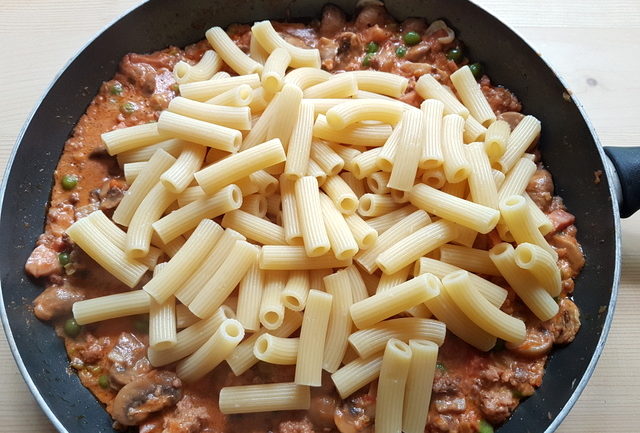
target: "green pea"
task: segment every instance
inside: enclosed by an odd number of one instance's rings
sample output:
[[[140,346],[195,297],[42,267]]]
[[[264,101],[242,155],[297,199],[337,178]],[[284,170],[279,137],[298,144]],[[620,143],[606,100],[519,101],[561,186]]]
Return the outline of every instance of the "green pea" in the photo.
[[[436,364],[436,368],[442,371],[447,371],[447,370],[446,366],[442,363],[441,362],[437,362]]]
[[[395,50],[396,56],[401,58],[405,56],[407,52],[407,48],[403,45],[397,47],[396,52]]]
[[[105,389],[109,388],[110,384],[110,383],[108,375],[101,375],[98,380],[98,383],[101,388]]]
[[[120,108],[120,111],[124,114],[131,114],[138,110],[138,106],[134,103],[130,101],[123,103]]]
[[[368,67],[371,65],[371,62],[374,57],[374,54],[370,53],[369,53],[364,56],[362,63],[363,66]]]
[[[66,335],[72,338],[74,338],[78,336],[81,332],[82,331],[82,327],[78,324],[74,318],[70,318],[65,322],[64,327],[64,331]]]
[[[61,182],[62,187],[66,190],[70,190],[74,189],[77,185],[78,181],[78,177],[75,175],[71,174],[67,174],[62,177]]]
[[[141,316],[134,321],[134,328],[138,331],[144,333],[148,333],[149,329],[149,318],[145,316]]]
[[[494,433],[494,429],[493,428],[487,421],[483,420],[481,420],[479,424],[479,433]]]
[[[406,45],[412,46],[418,44],[421,40],[421,36],[416,32],[412,31],[405,34],[404,33],[403,39]]]
[[[369,53],[376,53],[379,49],[379,45],[375,42],[371,41],[373,42],[369,42],[366,46],[366,52]]]
[[[179,84],[177,83],[175,83],[171,85],[170,88],[174,93],[178,94],[179,92]]]
[[[458,48],[452,48],[452,49],[448,51],[446,55],[447,59],[454,61],[458,63],[462,60],[463,56],[462,50]]]
[[[60,265],[64,267],[65,266],[70,263],[70,254],[67,252],[63,252],[58,254],[58,257]]]
[[[476,79],[477,80],[481,78],[484,73],[482,64],[475,62],[477,63],[470,64],[469,67],[473,75]]]
[[[118,82],[117,82],[110,86],[109,91],[111,95],[120,96],[123,92],[124,89],[123,88],[122,84]]]

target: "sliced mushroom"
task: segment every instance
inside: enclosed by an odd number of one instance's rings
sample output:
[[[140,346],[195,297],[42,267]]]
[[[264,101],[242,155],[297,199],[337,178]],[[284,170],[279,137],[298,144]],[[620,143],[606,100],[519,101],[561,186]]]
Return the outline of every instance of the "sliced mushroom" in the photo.
[[[116,344],[106,357],[113,363],[109,370],[111,382],[118,387],[128,384],[140,376],[148,372],[150,368],[150,364],[146,356],[146,347],[135,335],[124,331],[120,335]]]
[[[341,433],[369,433],[373,431],[373,424],[375,416],[375,398],[368,394],[363,395],[352,399],[337,407],[334,414],[334,421],[336,426]]]
[[[506,343],[505,346],[511,351],[519,355],[530,358],[538,358],[544,355],[550,351],[553,345],[554,339],[552,334],[546,328],[533,327],[529,327],[524,341],[521,344],[517,345],[510,343]]]
[[[440,20],[436,20],[430,24],[426,31],[426,35],[428,36],[442,30],[446,33],[446,36],[439,37],[438,41],[443,44],[447,44],[452,43],[455,37],[455,33],[452,29],[448,27],[444,21]]]
[[[137,425],[146,419],[150,414],[174,405],[180,400],[182,383],[175,373],[167,371],[159,371],[155,370],[145,375],[139,377],[122,388],[115,397],[112,408],[112,417],[121,424],[127,426]]]

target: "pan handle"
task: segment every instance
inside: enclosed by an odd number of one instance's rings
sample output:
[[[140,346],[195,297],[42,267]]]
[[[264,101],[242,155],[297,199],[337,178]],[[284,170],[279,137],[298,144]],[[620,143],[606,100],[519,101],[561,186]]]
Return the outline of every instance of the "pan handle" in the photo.
[[[618,178],[613,180],[614,187],[616,187],[620,209],[621,217],[625,218],[630,216],[640,209],[640,147],[616,147],[608,146],[603,149],[613,165]]]

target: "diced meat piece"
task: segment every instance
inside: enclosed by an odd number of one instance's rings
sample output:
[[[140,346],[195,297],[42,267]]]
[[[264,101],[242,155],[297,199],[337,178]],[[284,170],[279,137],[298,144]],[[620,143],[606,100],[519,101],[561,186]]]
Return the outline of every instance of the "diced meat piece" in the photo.
[[[412,31],[421,34],[427,30],[427,24],[424,18],[408,18],[401,23],[401,31],[404,33],[410,32]]]
[[[466,402],[465,398],[457,397],[454,398],[450,397],[442,397],[434,400],[434,405],[436,409],[439,413],[463,413],[466,409]]]
[[[514,111],[509,111],[507,112],[503,112],[496,116],[498,120],[502,120],[508,123],[512,131],[516,127],[525,116],[522,113]]]
[[[299,420],[290,420],[281,422],[278,428],[278,433],[313,433],[315,432],[313,424],[306,418]]]
[[[556,250],[560,259],[566,259],[570,264],[573,276],[577,275],[584,265],[585,261],[583,252],[575,237],[562,233],[556,233],[550,237],[549,242]]]
[[[547,323],[548,328],[554,338],[554,342],[557,344],[567,344],[573,341],[581,325],[580,320],[580,313],[578,308],[573,301],[567,298],[563,298],[559,304],[560,310],[558,314]]]
[[[336,40],[338,46],[336,54],[336,61],[335,68],[340,69],[353,69],[353,65],[359,65],[358,60],[363,53],[363,45],[359,37],[354,32],[344,32],[337,37]]]
[[[127,384],[150,370],[150,364],[146,356],[146,346],[135,335],[124,331],[120,335],[116,344],[106,357],[113,363],[110,369],[110,377],[113,384],[122,386]]]
[[[116,421],[125,426],[130,426],[139,424],[151,414],[157,412],[174,405],[180,400],[182,393],[181,389],[182,384],[179,378],[172,372],[160,370],[154,370],[149,373],[136,379],[120,389],[113,402],[112,409],[112,416]]]
[[[64,235],[66,229],[72,225],[75,220],[75,213],[74,206],[68,203],[61,202],[56,205],[50,207],[47,216],[47,221],[49,225],[51,233],[52,233],[61,237]]]
[[[461,380],[460,377],[451,375],[445,372],[437,370],[434,378],[433,389],[433,393],[450,394],[457,394],[460,390],[460,384]]]
[[[523,108],[515,95],[503,87],[497,86],[492,86],[488,77],[486,75],[481,78],[480,83],[481,89],[488,102],[495,114],[499,114],[505,112],[518,112]]]
[[[338,7],[331,4],[326,4],[322,10],[322,17],[319,29],[319,35],[323,37],[330,37],[343,30],[346,23],[346,17],[343,11]]]
[[[388,40],[392,35],[390,31],[383,28],[378,25],[375,25],[361,32],[359,36],[365,43],[371,42],[375,42],[381,44]]]
[[[47,276],[54,274],[61,274],[62,270],[62,267],[58,258],[58,253],[52,249],[46,246],[41,244],[34,249],[28,259],[25,265],[25,270],[30,274],[36,278]]]
[[[329,71],[333,70],[335,66],[335,60],[338,50],[338,44],[332,39],[321,37],[318,43],[318,49],[320,53],[321,60],[323,68]]]
[[[64,285],[62,286],[51,286],[44,290],[34,301],[34,312],[37,317],[42,320],[50,320],[70,314],[74,303],[85,298],[84,294],[79,290],[73,287]]]
[[[383,6],[379,5],[370,5],[363,8],[358,15],[355,21],[356,29],[360,31],[364,30],[375,25],[383,26],[383,25],[394,21]]]
[[[553,189],[554,191],[553,181],[550,173],[545,169],[540,168],[534,173],[526,189],[532,199],[540,209],[544,211],[547,210],[551,203],[553,196]]]
[[[89,333],[85,338],[85,343],[78,351],[78,355],[83,362],[87,364],[93,364],[104,358],[106,354],[106,350],[110,347],[110,339],[107,337],[97,338]]]
[[[346,402],[341,406],[337,406],[334,416],[334,422],[340,433],[368,433],[372,431],[373,424],[375,416],[375,397],[365,394],[358,397],[353,398]]]
[[[170,433],[197,433],[202,431],[203,426],[210,417],[209,411],[198,400],[191,395],[186,395],[177,402],[175,410],[164,415],[163,432]]]
[[[575,216],[569,213],[562,209],[556,209],[547,215],[553,224],[554,228],[554,231],[558,232],[563,230],[567,227],[575,222]]]
[[[483,391],[480,395],[480,408],[488,421],[493,424],[497,424],[501,423],[508,418],[519,402],[513,395],[511,389],[505,386],[499,386]]]
[[[425,62],[429,53],[431,49],[431,45],[425,42],[421,42],[416,45],[412,46],[407,52],[405,56],[406,59],[412,62]]]

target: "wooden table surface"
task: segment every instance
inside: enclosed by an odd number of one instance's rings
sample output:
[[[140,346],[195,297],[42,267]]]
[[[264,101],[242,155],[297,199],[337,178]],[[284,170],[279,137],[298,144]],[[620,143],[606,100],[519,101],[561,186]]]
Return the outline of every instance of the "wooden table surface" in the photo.
[[[594,0],[541,0],[537,1],[475,0],[519,32],[530,42],[568,83],[570,88],[583,104],[604,145],[640,145],[640,133],[637,128],[640,108],[640,83],[636,78],[640,64],[637,54],[637,45],[640,40],[640,3],[636,0],[611,0],[605,3]],[[0,40],[2,44],[0,87],[0,168],[3,172],[17,135],[28,115],[55,75],[71,56],[109,22],[141,0],[1,0],[0,5]],[[640,287],[640,214],[623,221],[623,274],[615,316],[606,347],[592,379],[578,402],[558,431],[564,433],[638,432],[635,412],[640,408]],[[54,432],[53,428],[37,406],[18,372],[5,339],[4,333],[0,333],[0,433]]]

